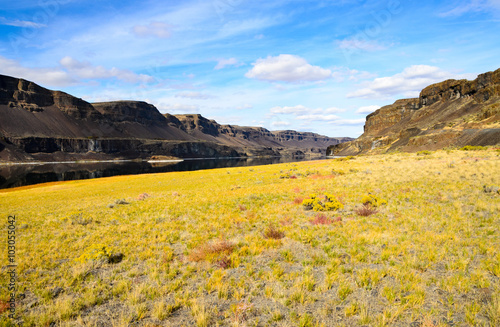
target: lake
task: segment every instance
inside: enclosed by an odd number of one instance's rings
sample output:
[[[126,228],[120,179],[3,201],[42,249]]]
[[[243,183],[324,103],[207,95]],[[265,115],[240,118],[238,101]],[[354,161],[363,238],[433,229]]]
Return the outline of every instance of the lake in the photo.
[[[155,173],[179,171],[191,171],[217,168],[251,166],[324,159],[326,157],[318,158],[297,158],[269,157],[267,158],[242,158],[220,159],[187,159],[183,161],[171,162],[124,161],[120,162],[64,163],[30,164],[0,165],[0,189],[31,185],[50,182],[108,177],[112,176]]]

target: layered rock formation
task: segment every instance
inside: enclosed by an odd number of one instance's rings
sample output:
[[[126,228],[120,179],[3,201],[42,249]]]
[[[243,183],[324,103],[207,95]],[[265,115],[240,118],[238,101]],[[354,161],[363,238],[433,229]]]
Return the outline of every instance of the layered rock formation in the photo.
[[[63,92],[46,89],[26,80],[0,75],[0,161],[22,161],[37,160],[48,161],[94,159],[118,159],[147,158],[157,155],[181,157],[235,157],[245,155],[280,155],[291,153],[308,152],[311,148],[320,149],[342,140],[325,137],[310,133],[296,133],[296,138],[308,139],[308,142],[287,143],[283,137],[277,137],[271,132],[262,128],[222,125],[198,115],[162,115],[153,105],[138,101],[118,101],[92,104]]]
[[[353,141],[337,145],[330,146],[327,151],[327,155],[351,155],[363,153],[380,153],[394,151],[407,151],[434,150],[452,146],[459,147],[467,145],[494,145],[500,143],[500,68],[498,70],[479,75],[474,81],[462,80],[449,80],[428,86],[421,91],[419,98],[399,100],[391,105],[385,106],[367,116],[363,135]]]
[[[199,114],[191,115],[175,115],[181,124],[180,128],[196,138],[227,145],[238,149],[239,151],[248,155],[256,154],[265,155],[278,155],[283,152],[296,155],[305,154],[325,154],[325,149],[330,145],[353,140],[350,138],[331,138],[313,133],[292,131],[293,130],[279,131],[270,131],[261,127],[252,127],[232,125],[220,125],[216,121],[207,119]]]

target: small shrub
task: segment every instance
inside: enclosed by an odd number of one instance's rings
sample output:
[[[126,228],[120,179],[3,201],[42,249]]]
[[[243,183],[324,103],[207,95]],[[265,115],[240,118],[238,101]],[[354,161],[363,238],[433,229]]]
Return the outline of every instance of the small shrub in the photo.
[[[71,216],[71,221],[72,225],[74,225],[78,224],[84,226],[85,226],[93,222],[93,219],[91,218],[85,218],[81,212],[80,214]]]
[[[238,207],[239,210],[241,211],[245,211],[248,209],[243,205],[239,204]]]
[[[461,148],[460,149],[460,150],[465,151],[478,151],[487,150],[488,148],[484,146],[476,146],[468,145]]]
[[[235,323],[239,325],[241,323],[245,320],[248,319],[248,315],[252,310],[254,306],[252,303],[248,303],[245,301],[246,302],[241,302],[239,303],[235,306],[230,309],[234,312],[234,319]]]
[[[284,232],[279,230],[273,225],[269,225],[269,227],[265,230],[263,234],[266,239],[282,239],[284,236]]]
[[[311,194],[309,199],[303,200],[302,204],[306,210],[312,210],[317,212],[324,211],[333,211],[338,210],[343,208],[343,204],[339,201],[331,194],[326,193],[321,200],[316,194]]]
[[[292,221],[290,217],[285,217],[284,219],[280,220],[280,224],[283,226],[288,226],[292,224]]]
[[[106,262],[109,260],[110,254],[107,249],[105,245],[99,244],[94,244],[87,248],[87,249],[80,257],[76,259],[76,261],[81,263],[94,262],[98,263],[101,262]]]
[[[379,198],[379,197],[370,194],[365,196],[364,196],[361,201],[363,205],[370,205],[374,207],[378,207],[382,205],[386,205],[387,204],[387,200]]]
[[[424,150],[423,151],[419,151],[417,152],[417,156],[421,156],[430,155],[432,154],[432,151]]]
[[[196,262],[203,261],[203,260],[212,261],[219,259],[224,256],[226,256],[232,253],[235,247],[234,244],[226,240],[219,240],[212,242],[203,244],[194,249],[189,255],[189,259]]]
[[[229,256],[225,256],[216,262],[216,266],[222,269],[227,269],[231,267],[232,263],[232,261],[230,257]]]
[[[353,160],[356,158],[353,156],[348,156],[344,157],[336,158],[333,160],[340,161],[344,161]]]
[[[315,216],[315,218],[310,220],[310,223],[313,225],[329,225],[337,222],[341,222],[342,220],[342,218],[341,217],[329,218],[324,214],[319,214]]]
[[[365,204],[361,207],[359,207],[355,209],[355,213],[360,216],[369,216],[374,214],[378,212],[376,209],[376,208],[369,204]]]
[[[2,300],[0,300],[0,314],[1,314],[9,310],[10,307],[9,302]]]
[[[147,198],[151,197],[150,196],[150,195],[146,193],[143,193],[139,195],[137,199],[141,201],[146,199]]]
[[[339,175],[337,176],[345,175],[345,172],[343,170],[339,170],[333,169],[331,172],[331,174],[336,176]]]

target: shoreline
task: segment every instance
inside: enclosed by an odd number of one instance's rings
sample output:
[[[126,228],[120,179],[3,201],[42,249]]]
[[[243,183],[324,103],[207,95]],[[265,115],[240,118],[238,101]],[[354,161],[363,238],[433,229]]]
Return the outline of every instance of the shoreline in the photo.
[[[144,159],[118,159],[96,160],[80,160],[58,161],[34,161],[12,162],[0,162],[0,166],[31,165],[61,164],[82,164],[105,163],[113,163],[136,162],[161,163],[162,162],[178,162],[200,160],[225,160],[248,159],[278,158],[290,158],[287,156],[243,156],[241,157],[224,157],[190,158],[168,159],[163,160],[159,159],[158,160]],[[323,158],[328,159],[341,157],[339,156],[319,156],[313,158],[319,159]],[[293,158],[296,159],[305,159],[309,156],[305,156],[301,158]]]

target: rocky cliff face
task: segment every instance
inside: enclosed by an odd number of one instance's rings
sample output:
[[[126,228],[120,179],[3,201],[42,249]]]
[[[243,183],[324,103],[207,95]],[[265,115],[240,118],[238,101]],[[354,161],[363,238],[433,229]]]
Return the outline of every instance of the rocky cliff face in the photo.
[[[223,144],[234,147],[249,155],[278,155],[284,152],[296,153],[297,150],[306,153],[325,154],[326,148],[330,145],[353,140],[350,138],[332,138],[312,133],[289,130],[283,131],[270,131],[261,127],[252,127],[232,125],[220,125],[216,121],[207,119],[200,115],[175,115],[182,125],[182,129],[188,133],[198,138]]]
[[[141,101],[116,101],[110,102],[92,103],[92,106],[103,115],[103,117],[109,121],[117,123],[122,122],[135,122],[147,125],[157,125],[159,124],[164,125],[167,121],[165,117],[152,105]]]
[[[421,91],[419,98],[399,100],[391,105],[385,106],[367,116],[365,126],[364,134],[354,141],[329,147],[327,151],[328,155],[349,155],[363,153],[378,153],[397,150],[404,151],[417,151],[425,149],[433,150],[451,146],[478,145],[492,145],[500,143],[500,69],[495,71],[482,74],[472,81],[464,80],[449,80],[428,86]]]
[[[63,92],[46,89],[26,80],[0,75],[0,161],[18,161],[41,160],[45,161],[82,159],[145,158],[156,155],[188,157],[231,157],[245,155],[274,155],[303,153],[296,148],[314,147],[326,149],[327,145],[338,142],[338,140],[312,134],[291,131],[275,134],[263,128],[222,125],[198,115],[162,115],[153,105],[139,101],[120,101],[96,103],[92,104]]]

